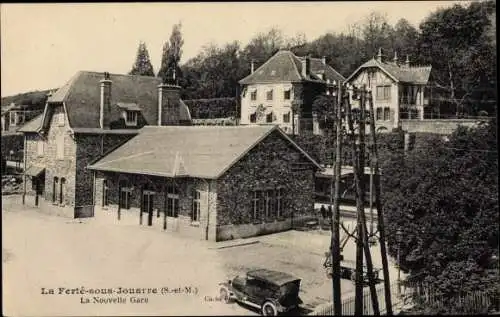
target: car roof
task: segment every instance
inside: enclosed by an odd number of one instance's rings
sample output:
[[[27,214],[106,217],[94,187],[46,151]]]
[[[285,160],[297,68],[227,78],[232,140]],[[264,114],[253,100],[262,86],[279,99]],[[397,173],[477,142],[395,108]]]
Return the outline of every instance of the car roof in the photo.
[[[252,270],[247,272],[247,276],[274,284],[280,286],[290,282],[296,281],[300,281],[300,279],[290,274],[278,271],[271,270],[265,269],[258,269]]]

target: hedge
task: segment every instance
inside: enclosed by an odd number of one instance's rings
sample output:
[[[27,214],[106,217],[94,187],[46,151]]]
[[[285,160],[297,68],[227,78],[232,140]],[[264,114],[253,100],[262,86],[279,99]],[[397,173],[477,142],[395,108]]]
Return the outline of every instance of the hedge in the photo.
[[[183,100],[189,109],[191,114],[191,119],[215,119],[220,118],[239,117],[239,107],[238,103],[237,98],[231,97],[225,98],[199,99]]]

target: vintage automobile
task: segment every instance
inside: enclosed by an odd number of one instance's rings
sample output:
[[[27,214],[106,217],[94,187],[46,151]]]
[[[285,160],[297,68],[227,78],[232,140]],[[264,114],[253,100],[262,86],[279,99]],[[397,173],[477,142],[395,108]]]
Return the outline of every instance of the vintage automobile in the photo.
[[[298,307],[302,302],[299,296],[300,285],[301,279],[287,273],[265,269],[255,269],[247,272],[246,276],[236,276],[235,278],[224,283],[220,283],[220,296],[227,304],[232,301],[236,301],[259,309],[262,315],[267,316],[275,316],[282,312],[286,312]]]
[[[356,262],[348,260],[345,260],[341,261],[341,277],[355,281]],[[364,283],[368,283],[369,279],[368,278],[368,271],[367,267],[363,264],[363,281]],[[377,280],[379,279],[379,273],[380,269],[374,267],[373,269],[374,279]]]

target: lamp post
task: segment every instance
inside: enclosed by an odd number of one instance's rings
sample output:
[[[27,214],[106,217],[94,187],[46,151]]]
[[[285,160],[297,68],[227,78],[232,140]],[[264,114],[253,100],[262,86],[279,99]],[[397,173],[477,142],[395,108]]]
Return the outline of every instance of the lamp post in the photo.
[[[397,259],[398,275],[397,279],[398,289],[398,295],[402,294],[401,293],[401,291],[400,284],[401,286],[400,267],[400,253],[402,237],[402,231],[399,227],[396,232],[397,248]]]

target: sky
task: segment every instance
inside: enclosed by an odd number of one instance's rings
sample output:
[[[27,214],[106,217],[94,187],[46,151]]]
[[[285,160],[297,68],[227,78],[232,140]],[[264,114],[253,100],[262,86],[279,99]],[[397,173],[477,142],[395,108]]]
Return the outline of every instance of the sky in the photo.
[[[0,4],[1,18],[1,96],[7,96],[23,92],[56,88],[61,86],[80,70],[116,73],[128,73],[134,61],[139,41],[146,43],[155,72],[160,65],[162,46],[169,38],[174,24],[182,22],[181,30],[184,41],[181,63],[197,55],[204,45],[211,43],[222,45],[237,39],[243,47],[258,33],[277,26],[288,37],[302,32],[309,41],[329,32],[343,32],[349,24],[359,21],[374,10],[386,15],[390,24],[395,24],[400,18],[404,18],[417,27],[420,22],[434,10],[465,1],[433,1],[309,2],[287,2],[165,3],[141,3],[19,4]]]

